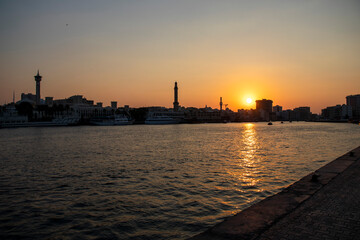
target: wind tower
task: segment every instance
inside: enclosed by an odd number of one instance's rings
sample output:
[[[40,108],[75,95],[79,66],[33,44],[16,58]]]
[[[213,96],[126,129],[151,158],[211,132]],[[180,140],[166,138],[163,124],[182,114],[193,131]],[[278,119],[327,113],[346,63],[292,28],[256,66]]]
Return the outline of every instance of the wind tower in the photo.
[[[39,105],[40,103],[40,84],[42,77],[41,75],[40,77],[39,71],[38,69],[37,74],[38,75],[34,76],[36,83],[36,104]]]
[[[174,111],[178,111],[179,107],[178,96],[178,91],[177,82],[175,82],[174,93],[174,98],[173,107]]]
[[[222,101],[222,97],[220,97],[220,111],[222,111],[223,102]]]

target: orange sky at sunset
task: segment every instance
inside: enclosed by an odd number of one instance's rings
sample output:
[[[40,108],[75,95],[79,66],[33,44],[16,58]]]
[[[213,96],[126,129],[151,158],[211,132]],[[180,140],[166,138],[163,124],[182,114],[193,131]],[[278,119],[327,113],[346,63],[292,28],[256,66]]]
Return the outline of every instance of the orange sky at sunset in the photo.
[[[132,107],[151,106],[172,106],[174,81],[178,81],[180,105],[186,106],[219,108],[219,98],[233,110],[255,107],[246,103],[247,98],[259,99],[266,98],[287,109],[302,106],[310,106],[313,113],[318,113],[327,106],[345,103],[345,96],[360,93],[360,63],[358,56],[360,49],[360,2],[354,0],[336,1],[228,1],[32,1],[0,1],[0,28],[3,36],[0,40],[0,104],[12,101],[13,90],[18,101],[21,93],[35,92],[35,82],[33,77],[38,69],[43,77],[41,84],[42,97],[52,96],[56,99],[79,94],[89,99],[109,105],[111,101],[118,101],[119,107],[126,104]]]

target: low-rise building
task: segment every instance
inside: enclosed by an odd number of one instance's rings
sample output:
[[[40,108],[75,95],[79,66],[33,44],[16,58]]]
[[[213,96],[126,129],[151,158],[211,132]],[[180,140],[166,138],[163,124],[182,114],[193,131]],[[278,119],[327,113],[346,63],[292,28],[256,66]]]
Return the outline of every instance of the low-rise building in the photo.
[[[298,121],[307,121],[311,120],[311,116],[312,114],[310,110],[310,107],[298,107],[293,110],[295,114],[295,120]]]
[[[354,116],[352,116],[352,111],[353,113],[351,106],[345,105],[338,105],[334,106],[331,106],[324,109],[322,109],[322,113],[321,115],[322,119],[327,120],[337,121],[350,119]]]

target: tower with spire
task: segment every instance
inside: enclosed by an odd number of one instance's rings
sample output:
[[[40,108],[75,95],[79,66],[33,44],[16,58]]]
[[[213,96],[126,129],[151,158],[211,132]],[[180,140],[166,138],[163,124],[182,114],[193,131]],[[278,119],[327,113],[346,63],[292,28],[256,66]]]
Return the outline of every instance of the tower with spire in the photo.
[[[178,96],[178,91],[177,82],[175,82],[174,93],[174,98],[173,107],[174,111],[178,111],[179,107]]]
[[[38,75],[34,76],[36,83],[36,104],[39,105],[40,103],[40,84],[42,77],[41,75],[40,77],[39,71],[38,69],[37,74]]]

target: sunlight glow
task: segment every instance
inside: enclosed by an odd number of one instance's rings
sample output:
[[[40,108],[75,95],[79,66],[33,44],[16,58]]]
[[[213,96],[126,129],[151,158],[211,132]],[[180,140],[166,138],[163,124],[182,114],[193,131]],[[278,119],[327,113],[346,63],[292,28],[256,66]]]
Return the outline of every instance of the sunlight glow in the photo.
[[[253,99],[252,101],[252,98],[247,98],[246,101],[248,104],[252,103]]]

